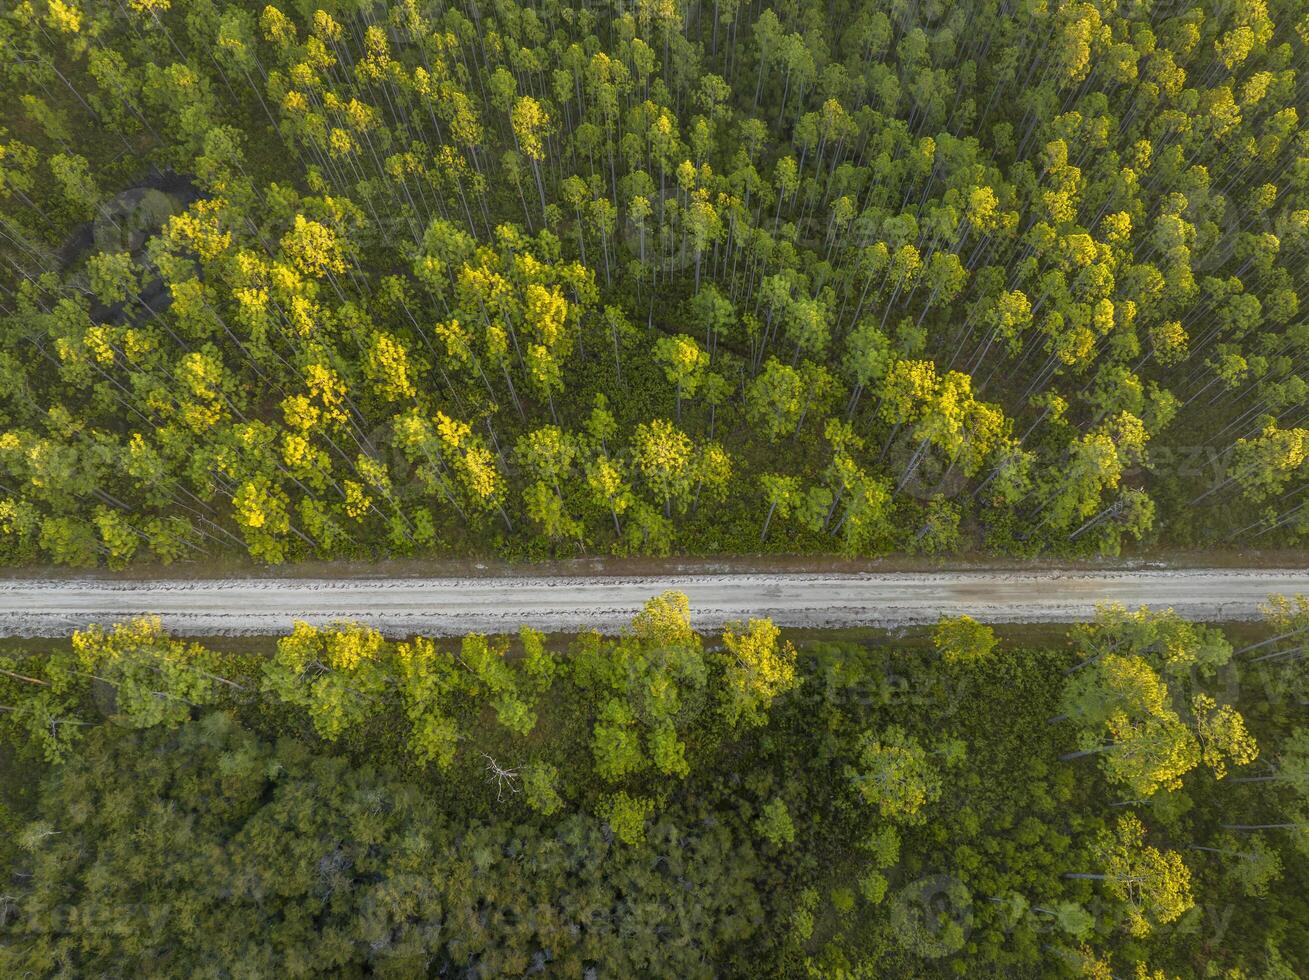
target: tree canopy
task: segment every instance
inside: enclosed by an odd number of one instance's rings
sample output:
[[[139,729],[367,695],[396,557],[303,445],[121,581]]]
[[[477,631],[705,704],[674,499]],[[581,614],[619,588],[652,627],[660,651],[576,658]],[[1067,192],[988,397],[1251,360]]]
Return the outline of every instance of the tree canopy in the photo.
[[[149,619],[78,633],[70,643],[7,645],[0,660],[0,827],[6,886],[0,940],[4,975],[277,973],[293,976],[606,973],[723,976],[792,975],[1295,976],[1309,930],[1300,884],[1309,866],[1309,737],[1298,708],[1306,691],[1295,601],[1271,604],[1266,622],[1221,632],[1162,611],[1109,609],[1047,646],[961,618],[913,631],[792,637],[765,619],[730,625],[718,636],[695,633],[685,595],[657,594],[619,635],[549,636],[526,629],[512,635],[390,639],[357,625],[305,626],[270,644],[182,642]],[[1166,669],[1180,648],[1156,642],[1183,633],[1229,653],[1232,674]]]
[[[1125,548],[1295,541],[1308,532],[1303,323],[1309,192],[1299,76],[1307,35],[1294,3],[949,5],[861,2],[605,8],[501,2],[474,12],[441,0],[281,6],[235,0],[106,4],[24,0],[0,14],[0,248],[0,561],[90,566],[243,557],[258,562],[472,553],[506,557],[783,550],[874,556],[889,552],[1113,555]],[[590,419],[599,402],[610,420],[598,437]]]

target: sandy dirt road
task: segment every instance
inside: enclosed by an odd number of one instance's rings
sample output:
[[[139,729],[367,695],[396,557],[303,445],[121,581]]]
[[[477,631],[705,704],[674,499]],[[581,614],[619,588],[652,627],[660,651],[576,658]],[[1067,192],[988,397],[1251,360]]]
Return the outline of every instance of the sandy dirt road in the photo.
[[[860,574],[716,574],[637,577],[526,577],[351,579],[223,579],[178,581],[56,580],[9,580],[0,582],[0,635],[57,637],[92,623],[105,624],[143,614],[157,614],[174,633],[196,635],[283,634],[298,619],[321,625],[341,619],[367,623],[391,635],[510,631],[521,625],[561,632],[590,628],[613,633],[623,628],[648,597],[670,588],[689,595],[695,628],[712,631],[728,621],[767,616],[781,626],[814,628],[913,625],[933,622],[941,615],[967,614],[992,623],[1074,622],[1090,618],[1102,601],[1173,609],[1186,617],[1210,621],[1252,620],[1270,595],[1309,595],[1309,568],[1248,570],[1002,571]]]

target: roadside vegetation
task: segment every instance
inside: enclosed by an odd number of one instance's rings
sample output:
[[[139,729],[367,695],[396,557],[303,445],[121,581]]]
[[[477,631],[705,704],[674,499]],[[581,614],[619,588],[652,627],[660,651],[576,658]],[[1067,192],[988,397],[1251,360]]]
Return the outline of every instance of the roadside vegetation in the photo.
[[[78,633],[70,644],[13,648],[0,664],[5,794],[0,969],[7,976],[442,975],[879,977],[990,976],[1297,978],[1309,958],[1309,731],[1304,722],[1309,606],[1275,602],[1261,626],[1227,634],[1160,611],[1109,609],[1058,639],[996,632],[967,618],[945,621],[911,640],[810,636],[797,649],[764,620],[702,638],[691,631],[684,595],[654,597],[624,634],[388,640],[357,626],[298,627],[268,650],[231,651],[169,637],[150,619]]]

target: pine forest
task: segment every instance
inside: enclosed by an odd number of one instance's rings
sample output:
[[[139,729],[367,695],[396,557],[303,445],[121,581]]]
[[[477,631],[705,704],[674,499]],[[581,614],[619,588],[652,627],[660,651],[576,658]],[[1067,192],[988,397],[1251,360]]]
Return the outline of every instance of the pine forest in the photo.
[[[347,1],[279,7],[214,0],[21,1],[0,17],[0,255],[0,552],[8,562],[122,566],[135,561],[489,554],[508,558],[746,552],[1111,555],[1131,546],[1203,547],[1294,542],[1309,530],[1305,292],[1309,234],[1309,140],[1301,123],[1309,17],[1299,0],[929,2],[540,4]]]

